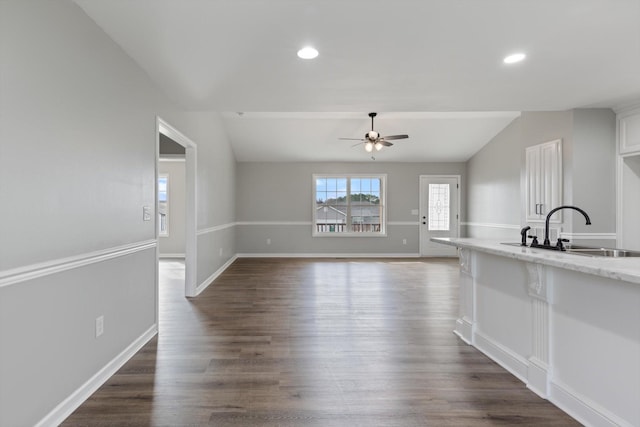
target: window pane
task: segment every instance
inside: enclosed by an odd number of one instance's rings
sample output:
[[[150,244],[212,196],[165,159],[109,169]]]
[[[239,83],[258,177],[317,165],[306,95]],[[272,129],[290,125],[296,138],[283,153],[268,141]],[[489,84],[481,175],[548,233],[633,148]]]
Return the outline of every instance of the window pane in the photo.
[[[316,178],[316,212],[315,216],[316,226],[316,232],[325,233],[337,233],[346,231],[346,178]]]
[[[450,215],[449,201],[450,189],[449,184],[429,184],[429,214],[428,229],[435,231],[448,231],[450,227],[449,221]]]
[[[162,176],[158,178],[158,193],[159,201],[162,202],[166,202],[167,200],[167,178],[166,176]]]
[[[159,235],[168,235],[168,176],[158,176],[158,219]]]
[[[380,233],[382,229],[381,223],[382,217],[381,213],[383,208],[380,198],[383,190],[381,187],[382,179],[377,177],[326,177],[320,178],[316,176],[315,181],[316,186],[315,199],[316,206],[315,213],[315,233]]]
[[[352,194],[360,193],[361,191],[361,180],[356,178],[352,178],[351,181],[351,190]]]

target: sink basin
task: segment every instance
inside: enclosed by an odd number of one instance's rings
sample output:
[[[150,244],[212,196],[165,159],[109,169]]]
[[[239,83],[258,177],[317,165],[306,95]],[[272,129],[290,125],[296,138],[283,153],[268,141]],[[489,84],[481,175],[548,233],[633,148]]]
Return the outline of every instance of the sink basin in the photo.
[[[585,246],[570,244],[566,244],[564,253],[587,256],[598,257],[620,258],[621,257],[640,257],[640,251],[634,251],[621,249],[607,248],[602,248],[589,246]],[[512,246],[521,247],[521,243],[509,242],[504,242],[500,244]]]
[[[604,248],[596,248],[578,247],[574,246],[566,249],[566,253],[580,255],[602,257],[612,257],[616,258],[623,257],[640,257],[640,251],[633,251],[620,249]]]

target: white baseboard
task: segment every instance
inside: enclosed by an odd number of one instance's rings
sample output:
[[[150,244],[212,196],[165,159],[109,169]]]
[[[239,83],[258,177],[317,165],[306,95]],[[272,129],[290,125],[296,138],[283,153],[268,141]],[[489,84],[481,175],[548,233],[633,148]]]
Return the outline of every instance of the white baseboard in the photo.
[[[236,255],[239,258],[416,258],[420,257],[420,253],[241,253]]]
[[[474,334],[474,346],[486,355],[515,376],[524,383],[527,384],[528,363],[526,359],[488,337],[477,330]]]
[[[467,319],[461,318],[456,320],[456,325],[454,330],[454,334],[455,334],[464,342],[469,345],[473,345],[473,326]]]
[[[196,291],[194,296],[197,296],[203,291],[218,277],[238,258],[238,255],[235,255],[231,258],[217,270],[200,284],[197,286]]]
[[[528,367],[527,378],[528,380],[527,387],[542,398],[548,399],[549,395],[549,365],[543,362],[534,357],[530,357],[528,360]]]
[[[634,427],[631,423],[622,419],[608,411],[586,397],[581,395],[566,385],[558,381],[552,381],[550,385],[550,401],[578,421],[586,426],[609,427]]]
[[[185,258],[185,254],[183,253],[163,253],[159,254],[159,256],[160,259],[176,258],[183,259]]]
[[[158,333],[157,324],[155,324],[146,331],[86,382],[59,404],[48,414],[36,424],[36,427],[58,426],[112,376],[151,339]]]

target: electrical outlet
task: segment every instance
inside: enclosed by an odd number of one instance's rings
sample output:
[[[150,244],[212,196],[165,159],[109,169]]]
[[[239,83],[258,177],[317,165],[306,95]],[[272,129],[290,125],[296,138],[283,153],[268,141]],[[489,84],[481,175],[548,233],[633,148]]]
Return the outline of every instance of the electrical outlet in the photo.
[[[100,337],[104,332],[104,316],[102,315],[98,317],[97,317],[95,321],[95,330],[96,338]]]
[[[271,243],[271,239],[269,238],[267,238],[266,243],[268,245],[272,244]]]
[[[143,221],[151,221],[151,208],[148,206],[143,206]]]
[[[403,245],[406,245],[407,243],[407,239],[406,238],[402,240]]]

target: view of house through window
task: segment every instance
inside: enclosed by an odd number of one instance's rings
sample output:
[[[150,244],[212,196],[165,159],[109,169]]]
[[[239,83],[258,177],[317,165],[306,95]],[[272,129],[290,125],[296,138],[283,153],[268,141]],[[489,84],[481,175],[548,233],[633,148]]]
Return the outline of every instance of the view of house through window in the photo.
[[[168,235],[168,175],[160,175],[158,178],[158,213],[159,235],[164,236]]]
[[[314,175],[314,192],[315,198],[314,221],[314,235],[341,233],[354,233],[358,234],[365,233],[381,234],[385,232],[384,219],[384,176],[324,176]]]

